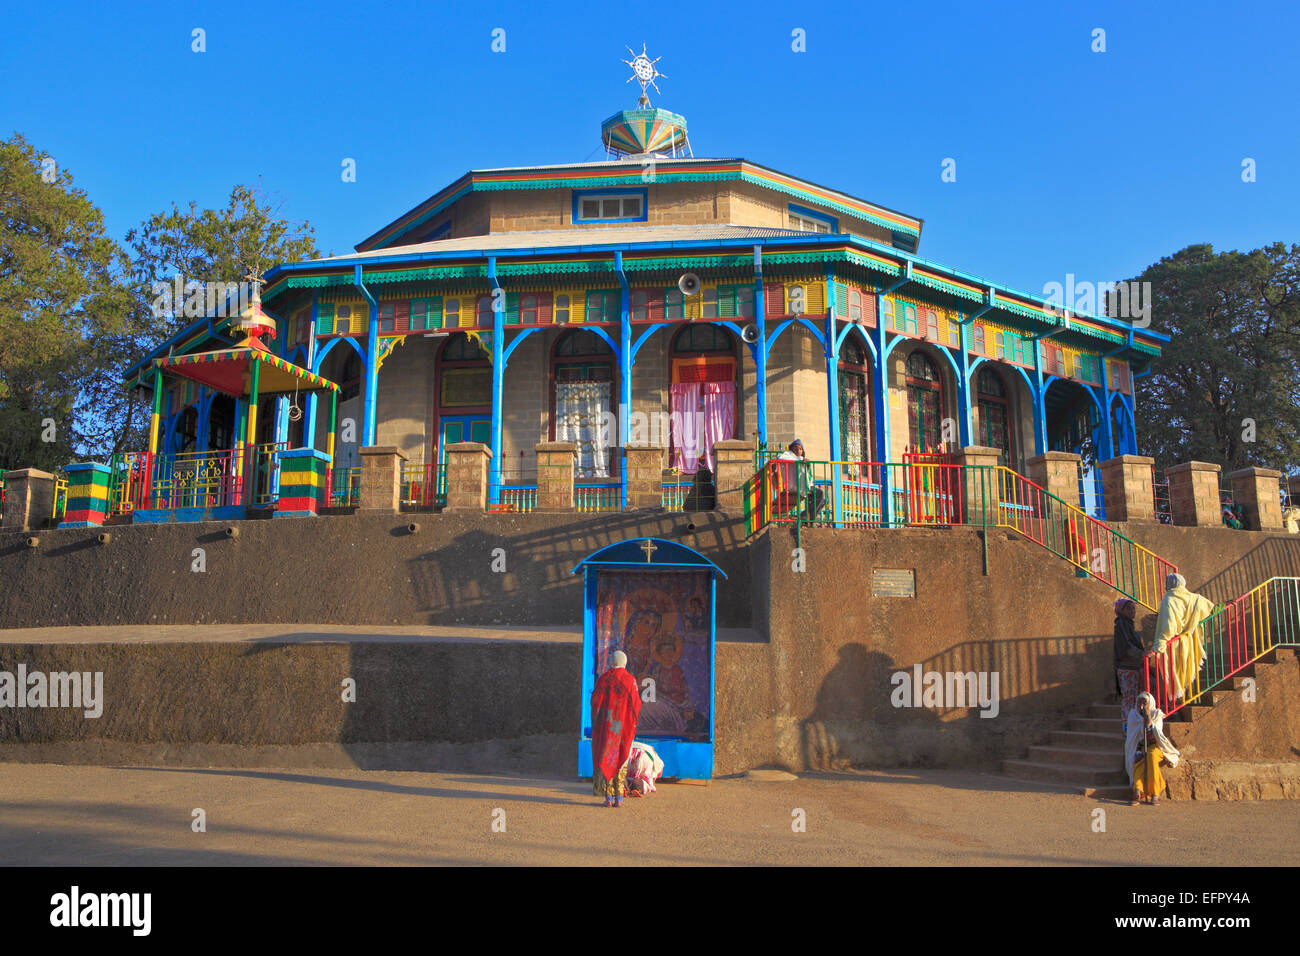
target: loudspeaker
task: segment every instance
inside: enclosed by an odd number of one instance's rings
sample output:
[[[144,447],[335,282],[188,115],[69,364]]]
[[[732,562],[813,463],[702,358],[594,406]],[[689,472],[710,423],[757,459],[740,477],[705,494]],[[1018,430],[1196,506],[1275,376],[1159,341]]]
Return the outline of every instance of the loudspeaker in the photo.
[[[681,292],[686,296],[693,296],[699,293],[701,285],[699,277],[692,273],[686,273],[679,278],[678,287]]]
[[[747,343],[754,343],[758,341],[759,333],[755,324],[751,323],[742,328],[742,339]]]

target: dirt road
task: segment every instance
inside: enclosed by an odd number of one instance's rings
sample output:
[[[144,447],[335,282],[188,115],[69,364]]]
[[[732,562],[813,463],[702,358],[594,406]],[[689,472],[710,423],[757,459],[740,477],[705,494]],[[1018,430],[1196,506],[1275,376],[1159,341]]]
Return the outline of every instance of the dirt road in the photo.
[[[365,771],[136,769],[5,763],[0,768],[0,863],[5,865],[448,864],[754,864],[987,865],[1089,864],[1292,865],[1300,855],[1300,803],[1288,801],[1241,803],[1176,803],[1134,808],[1051,791],[995,776],[942,771],[809,775],[790,780],[722,779],[709,785],[663,784],[657,794],[608,810],[592,798],[589,785],[575,780]],[[1094,832],[1096,808],[1105,810],[1105,832]],[[207,832],[194,832],[195,809],[202,809]]]

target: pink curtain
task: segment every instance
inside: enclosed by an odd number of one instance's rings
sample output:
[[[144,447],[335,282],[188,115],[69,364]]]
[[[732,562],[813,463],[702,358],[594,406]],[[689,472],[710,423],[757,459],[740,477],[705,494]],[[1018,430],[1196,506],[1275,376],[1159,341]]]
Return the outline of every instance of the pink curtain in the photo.
[[[716,464],[714,454],[714,445],[716,441],[729,440],[734,437],[735,421],[735,382],[716,382],[702,384],[703,412],[704,419],[703,450],[706,465],[710,471],[716,474]]]
[[[683,474],[694,474],[702,451],[701,442],[699,408],[701,383],[680,383],[670,385],[670,422],[673,451],[672,465]]]

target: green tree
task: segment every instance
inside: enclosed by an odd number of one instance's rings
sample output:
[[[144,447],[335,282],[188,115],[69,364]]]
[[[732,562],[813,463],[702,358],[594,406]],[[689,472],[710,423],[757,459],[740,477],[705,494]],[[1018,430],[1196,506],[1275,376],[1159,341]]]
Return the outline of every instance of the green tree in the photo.
[[[220,305],[203,293],[175,296],[177,276],[182,290],[188,284],[238,284],[251,275],[259,277],[276,263],[319,257],[310,224],[287,221],[279,215],[283,206],[258,187],[236,185],[223,209],[200,209],[195,201],[183,209],[174,204],[168,211],[156,213],[126,235],[133,254],[128,279],[132,300],[131,315],[119,334],[100,343],[105,360],[99,364],[102,425],[98,443],[105,453],[144,448],[146,443],[151,395],[149,386],[112,390],[122,371],[207,312],[206,305]],[[206,307],[197,315],[193,307],[200,299]]]
[[[77,398],[94,374],[101,341],[122,331],[128,304],[120,279],[127,263],[119,246],[105,235],[102,215],[82,190],[74,188],[71,174],[40,153],[18,133],[0,143],[0,314],[0,467],[58,468],[69,461],[85,436],[85,404]]]
[[[1300,246],[1277,243],[1256,251],[1216,253],[1209,244],[1192,245],[1147,268],[1135,281],[1151,283],[1153,327],[1167,332],[1172,339],[1153,364],[1150,375],[1137,380],[1136,406],[1139,449],[1155,457],[1159,468],[1194,459],[1220,464],[1225,472],[1253,465],[1292,471],[1300,462]]]

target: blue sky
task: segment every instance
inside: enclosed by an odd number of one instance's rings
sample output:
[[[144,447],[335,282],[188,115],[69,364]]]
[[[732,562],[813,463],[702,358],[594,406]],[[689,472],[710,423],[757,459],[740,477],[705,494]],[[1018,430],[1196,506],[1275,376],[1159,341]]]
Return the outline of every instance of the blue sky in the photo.
[[[173,202],[220,206],[237,182],[257,183],[284,200],[283,215],[312,223],[323,251],[339,254],[470,168],[597,160],[601,119],[636,102],[621,59],[644,42],[666,76],[652,102],[686,115],[696,156],[742,157],[925,219],[921,256],[1033,293],[1051,281],[1121,279],[1194,241],[1247,250],[1275,240],[1300,241],[1300,125],[1294,75],[1300,43],[1300,3],[779,4],[694,2],[687,4],[361,3],[318,0],[312,3],[71,3],[10,5],[0,37],[0,137],[18,131],[70,172],[104,212],[114,237]],[[343,158],[357,160],[357,182],[341,181]],[[956,183],[941,182],[943,159],[956,160]],[[195,27],[205,29],[207,53],[190,50]],[[1242,182],[1242,160],[1256,161],[1257,182]],[[492,30],[505,29],[506,52],[492,53]],[[1095,28],[1105,29],[1106,52],[1091,52]],[[793,30],[804,30],[807,52],[792,51]]]

